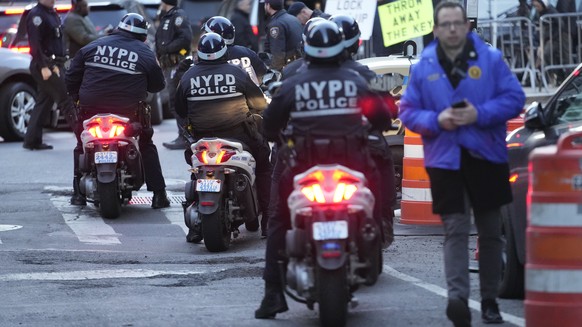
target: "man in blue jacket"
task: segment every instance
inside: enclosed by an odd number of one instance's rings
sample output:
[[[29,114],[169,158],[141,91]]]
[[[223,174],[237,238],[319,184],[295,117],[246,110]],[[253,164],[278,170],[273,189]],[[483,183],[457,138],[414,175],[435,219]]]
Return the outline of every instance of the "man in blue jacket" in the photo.
[[[447,317],[457,326],[471,326],[471,314],[467,303],[470,293],[468,262],[468,240],[471,221],[470,207],[474,213],[479,239],[480,286],[482,319],[485,323],[503,323],[496,300],[501,273],[502,249],[500,207],[512,201],[506,145],[506,122],[520,113],[525,103],[525,95],[516,77],[512,74],[499,51],[486,45],[476,34],[469,32],[470,26],[464,8],[456,2],[442,2],[435,8],[433,29],[436,39],[424,50],[421,61],[412,67],[411,79],[402,99],[400,118],[407,128],[421,135],[424,147],[424,162],[430,179],[434,213],[440,215],[445,231],[444,254],[445,272],[448,290]]]

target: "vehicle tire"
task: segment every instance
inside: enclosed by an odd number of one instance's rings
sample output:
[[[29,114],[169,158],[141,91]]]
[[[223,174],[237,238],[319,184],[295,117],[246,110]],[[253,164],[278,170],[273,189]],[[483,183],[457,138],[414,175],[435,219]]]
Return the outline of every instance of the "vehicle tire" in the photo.
[[[514,232],[510,220],[509,209],[505,205],[502,209],[503,230],[505,238],[505,244],[504,246],[502,274],[499,291],[499,297],[507,299],[524,299],[524,266],[519,262],[515,243]]]
[[[152,95],[152,99],[150,100],[149,104],[151,108],[151,124],[156,126],[161,124],[163,121],[163,109],[161,96],[157,93]]]
[[[7,141],[23,141],[29,122],[31,113],[36,103],[36,92],[33,87],[23,82],[14,82],[3,86],[0,90],[0,135]]]
[[[346,267],[344,266],[336,270],[328,270],[318,267],[318,278],[317,283],[319,292],[318,297],[320,326],[331,326],[336,327],[341,326],[345,326],[347,318],[347,314],[349,298],[349,288],[347,278]]]
[[[220,252],[225,251],[230,247],[231,234],[225,223],[226,220],[224,207],[224,200],[221,200],[221,204],[217,210],[212,214],[208,215],[204,214],[200,214],[202,223],[202,234],[206,248],[211,252]]]
[[[370,286],[374,285],[377,281],[379,275],[382,270],[382,250],[380,242],[376,241],[370,252],[370,266],[367,270],[367,273],[365,277],[366,280],[363,285]]]
[[[99,206],[102,218],[114,219],[119,217],[121,212],[121,202],[117,186],[117,178],[112,182],[108,183],[104,183],[98,182],[97,186],[99,195]]]

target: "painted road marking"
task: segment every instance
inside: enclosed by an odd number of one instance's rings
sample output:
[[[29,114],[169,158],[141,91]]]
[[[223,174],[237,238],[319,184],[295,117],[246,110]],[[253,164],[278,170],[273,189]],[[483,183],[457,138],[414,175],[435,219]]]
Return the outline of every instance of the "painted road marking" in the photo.
[[[22,228],[22,226],[18,225],[0,225],[0,232],[7,231],[16,230]],[[1,240],[0,238],[0,244],[3,244]]]
[[[82,243],[105,245],[112,245],[121,244],[119,238],[120,234],[117,234],[112,227],[105,223],[105,221],[100,217],[98,212],[93,210],[84,210],[84,207],[79,207],[70,205],[68,196],[54,196],[50,199],[53,204],[60,212],[65,222]]]
[[[436,294],[445,298],[448,298],[447,290],[440,287],[436,285],[425,282],[419,279],[400,272],[391,267],[387,265],[383,265],[383,272],[384,272],[391,276],[401,280],[407,282]],[[515,316],[501,311],[504,321],[515,325],[521,327],[525,327],[525,319],[520,317]],[[481,311],[480,302],[470,299],[469,300],[469,307],[479,312]]]

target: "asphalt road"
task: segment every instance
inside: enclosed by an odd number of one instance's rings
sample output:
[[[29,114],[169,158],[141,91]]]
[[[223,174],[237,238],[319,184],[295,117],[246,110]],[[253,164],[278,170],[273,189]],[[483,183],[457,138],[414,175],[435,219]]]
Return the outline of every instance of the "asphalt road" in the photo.
[[[277,320],[255,320],[253,314],[263,295],[262,271],[264,264],[265,241],[256,233],[247,232],[243,228],[229,250],[219,254],[207,252],[203,244],[185,243],[186,234],[180,202],[183,197],[183,185],[189,174],[181,151],[169,151],[160,144],[175,137],[175,121],[167,120],[155,129],[154,141],[157,145],[172,204],[170,208],[155,211],[148,206],[152,194],[143,189],[135,194],[135,203],[124,207],[120,219],[104,220],[92,205],[82,208],[70,206],[68,200],[72,191],[72,150],[75,142],[71,133],[60,131],[47,131],[44,141],[56,147],[50,151],[30,151],[22,149],[21,143],[0,143],[0,326],[294,326],[318,326],[317,306],[314,312],[288,298],[290,310],[277,316]],[[442,260],[442,232],[440,227],[413,226],[396,224],[396,242],[384,252],[384,272],[375,286],[359,288],[355,294],[360,304],[349,311],[348,326],[452,326],[445,316],[446,290]],[[499,300],[506,326],[524,326],[524,305],[522,300]],[[481,326],[477,273],[471,273],[473,326]],[[473,235],[469,251],[473,257],[476,239]]]

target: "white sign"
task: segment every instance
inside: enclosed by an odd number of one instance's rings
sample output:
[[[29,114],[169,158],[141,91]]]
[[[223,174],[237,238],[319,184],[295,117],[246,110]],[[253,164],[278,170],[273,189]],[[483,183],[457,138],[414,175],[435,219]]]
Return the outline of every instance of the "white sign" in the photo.
[[[361,40],[369,40],[372,34],[377,4],[377,1],[365,0],[326,0],[325,13],[332,15],[345,15],[353,17],[358,23],[361,33]]]

